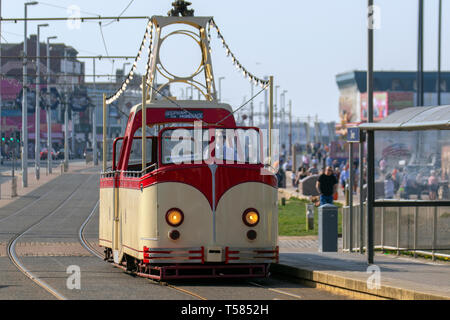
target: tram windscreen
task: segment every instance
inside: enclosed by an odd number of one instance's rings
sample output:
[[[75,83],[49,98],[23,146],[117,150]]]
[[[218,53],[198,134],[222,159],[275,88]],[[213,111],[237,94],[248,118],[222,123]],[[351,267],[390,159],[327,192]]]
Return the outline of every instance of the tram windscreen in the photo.
[[[213,160],[219,164],[223,163],[232,164],[261,164],[260,141],[260,136],[258,131],[254,129],[204,129],[200,130],[188,129],[173,129],[162,132],[162,160],[163,164],[173,163],[178,164],[184,164],[202,161]]]
[[[450,200],[449,184],[450,166],[450,131],[442,130],[428,130],[426,131],[381,131],[375,132],[375,198],[379,200],[384,199],[407,200],[424,200],[428,201],[439,200]]]

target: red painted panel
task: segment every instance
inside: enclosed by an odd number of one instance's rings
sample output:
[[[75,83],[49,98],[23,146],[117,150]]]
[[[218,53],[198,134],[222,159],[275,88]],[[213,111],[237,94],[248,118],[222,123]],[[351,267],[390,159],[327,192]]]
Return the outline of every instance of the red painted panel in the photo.
[[[216,173],[216,208],[220,199],[226,191],[235,186],[243,183],[250,182],[258,182],[269,185],[275,188],[277,187],[277,183],[275,175],[261,175],[261,167],[237,165],[224,165],[222,166],[218,166]]]

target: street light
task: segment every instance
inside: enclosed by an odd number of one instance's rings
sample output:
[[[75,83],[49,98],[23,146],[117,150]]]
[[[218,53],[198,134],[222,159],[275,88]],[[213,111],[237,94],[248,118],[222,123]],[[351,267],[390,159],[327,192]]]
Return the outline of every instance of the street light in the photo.
[[[47,24],[40,24],[37,26],[36,53],[36,84],[35,88],[36,92],[35,120],[35,172],[36,180],[40,180],[40,102],[40,96],[39,92],[40,88],[40,28],[50,26]],[[49,156],[50,150],[48,150],[47,156]]]
[[[47,108],[46,112],[47,128],[47,151],[48,149],[47,158],[47,170],[50,175],[52,172],[52,158],[51,153],[52,147],[52,143],[51,120],[51,113],[50,102],[51,104],[50,95],[50,76],[51,72],[50,63],[50,49],[49,44],[50,40],[58,38],[55,36],[50,36],[52,37],[47,37],[47,45],[46,49],[47,61]]]
[[[23,88],[22,93],[23,97],[22,106],[22,165],[22,184],[24,188],[28,186],[28,147],[27,108],[27,7],[30,5],[35,5],[39,3],[36,1],[24,3],[24,30],[23,65]]]
[[[279,128],[279,123],[277,122],[278,112],[278,88],[280,88],[280,86],[278,85],[276,86],[275,87],[275,103],[274,107],[275,123],[278,123],[278,130]]]
[[[221,84],[221,82],[224,78],[225,80],[225,77],[219,77],[219,102],[223,101],[222,100]]]
[[[285,123],[285,96],[288,91],[284,89],[280,96],[280,102],[281,106],[280,115],[280,134],[281,146],[284,142],[284,141],[285,129],[284,131],[285,126],[284,121]]]

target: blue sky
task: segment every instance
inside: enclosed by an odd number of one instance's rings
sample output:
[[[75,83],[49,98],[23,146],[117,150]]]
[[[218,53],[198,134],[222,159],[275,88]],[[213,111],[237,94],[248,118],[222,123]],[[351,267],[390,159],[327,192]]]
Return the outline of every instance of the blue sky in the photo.
[[[325,121],[338,120],[338,91],[335,81],[336,74],[357,69],[365,70],[367,66],[366,0],[317,0],[243,1],[191,0],[196,15],[213,16],[230,47],[242,64],[250,71],[259,76],[274,75],[276,84],[287,91],[287,100],[292,100],[294,116],[304,118],[309,114]],[[375,31],[375,70],[415,70],[417,63],[417,0],[375,0],[381,11],[381,29]],[[106,54],[98,22],[83,23],[79,29],[69,29],[65,22],[50,22],[50,27],[41,29],[41,38],[56,35],[59,42],[64,42],[78,49],[80,55]],[[86,1],[47,0],[29,8],[29,17],[43,17],[68,16],[67,8],[72,5],[79,6],[84,17],[99,14],[106,16],[118,16],[131,0],[106,0]],[[231,64],[217,38],[213,35],[213,65],[216,78],[223,76],[222,89],[223,100],[235,108],[241,105],[244,97],[250,98],[250,85]],[[147,23],[141,20],[131,21],[122,20],[102,28],[109,55],[136,55]],[[438,0],[426,0],[425,5],[425,70],[435,70],[437,63],[437,20]],[[172,0],[134,0],[123,15],[165,15],[170,8]],[[448,1],[444,1],[442,66],[443,70],[449,70],[450,41],[449,37],[450,9]],[[2,24],[3,42],[21,42],[23,38],[23,23],[6,23]],[[2,14],[4,18],[23,17],[23,1],[2,0]],[[167,60],[176,66],[190,64],[195,61],[189,51],[183,55],[177,50],[167,50]],[[113,66],[111,62],[97,63],[97,73],[110,74]],[[28,33],[36,33],[37,22],[28,22]],[[86,62],[86,73],[92,73],[92,61]],[[114,68],[121,68],[123,62],[115,61]],[[259,108],[260,95],[254,105]]]

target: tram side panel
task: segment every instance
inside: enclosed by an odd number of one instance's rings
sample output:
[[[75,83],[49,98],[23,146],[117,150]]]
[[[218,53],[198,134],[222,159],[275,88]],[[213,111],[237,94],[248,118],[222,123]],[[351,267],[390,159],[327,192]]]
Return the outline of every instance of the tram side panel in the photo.
[[[112,238],[113,224],[114,214],[113,201],[113,197],[112,178],[110,182],[109,179],[102,178],[101,181],[100,193],[99,202],[99,245],[109,248],[112,248]],[[107,186],[111,183],[111,187]]]
[[[121,238],[121,245],[123,252],[138,259],[142,259],[140,251],[142,251],[142,247],[140,244],[140,235],[149,235],[141,230],[145,224],[147,229],[148,225],[147,221],[152,214],[152,210],[145,210],[142,205],[143,199],[142,201],[143,196],[141,191],[137,188],[119,188],[119,215]]]

